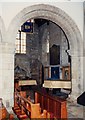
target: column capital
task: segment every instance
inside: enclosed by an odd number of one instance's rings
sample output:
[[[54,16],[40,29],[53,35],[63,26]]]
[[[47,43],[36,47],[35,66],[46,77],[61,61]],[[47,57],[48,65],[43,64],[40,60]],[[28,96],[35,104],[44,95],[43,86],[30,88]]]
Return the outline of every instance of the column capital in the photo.
[[[74,50],[67,50],[68,55],[72,56],[73,57],[82,57],[83,56],[83,52],[81,52],[77,50],[73,51]]]

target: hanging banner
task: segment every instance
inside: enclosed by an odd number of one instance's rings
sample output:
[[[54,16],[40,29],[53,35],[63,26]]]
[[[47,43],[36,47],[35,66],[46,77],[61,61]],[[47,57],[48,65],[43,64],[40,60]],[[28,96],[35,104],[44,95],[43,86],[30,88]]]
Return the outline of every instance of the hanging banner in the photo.
[[[33,33],[33,23],[29,21],[30,22],[25,22],[21,27],[21,31],[24,32]]]

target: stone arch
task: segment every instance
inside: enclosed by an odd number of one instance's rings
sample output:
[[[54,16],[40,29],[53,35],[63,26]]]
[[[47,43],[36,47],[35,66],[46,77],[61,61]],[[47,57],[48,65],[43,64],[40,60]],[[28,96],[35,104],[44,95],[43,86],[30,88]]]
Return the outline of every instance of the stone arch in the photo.
[[[11,22],[8,29],[7,33],[7,37],[6,41],[4,39],[4,42],[7,42],[11,45],[13,45],[12,50],[13,54],[14,53],[15,47],[15,43],[17,31],[20,26],[25,22],[26,22],[26,20],[33,18],[42,18],[47,19],[57,24],[62,28],[66,35],[68,39],[70,47],[70,50],[67,52],[71,55],[72,59],[72,79],[73,79],[77,79],[78,81],[77,85],[76,85],[78,90],[78,86],[80,83],[81,76],[80,78],[78,74],[79,72],[79,70],[78,70],[77,69],[79,66],[81,59],[80,61],[80,57],[82,52],[82,45],[83,41],[79,30],[76,24],[75,23],[65,12],[58,8],[50,5],[43,4],[39,4],[37,5],[30,6],[26,8],[25,8],[15,16],[13,20]],[[78,62],[78,65],[76,69],[76,70],[74,70],[75,65],[74,64],[74,60],[77,64]],[[75,78],[75,75],[73,74],[75,71],[77,70],[78,71],[77,75],[77,77]],[[74,88],[76,86],[74,85],[72,84]],[[76,61],[75,58],[75,57],[77,57]],[[80,68],[81,70],[81,65]],[[74,81],[73,82],[74,84]]]
[[[67,36],[67,37],[69,41],[71,50],[72,50],[71,52],[73,53],[74,51],[78,51],[78,55],[80,53],[81,49],[77,49],[81,46],[82,42],[82,38],[79,30],[76,24],[75,23],[65,12],[58,8],[50,5],[40,4],[39,5],[35,5],[25,8],[19,13],[18,13],[12,21],[10,25],[9,24],[8,33],[9,34],[11,33],[11,36],[9,35],[6,35],[11,38],[12,36],[12,39],[9,39],[8,37],[8,42],[11,43],[12,43],[16,40],[11,40],[16,37],[16,34],[19,27],[22,24],[27,20],[32,18],[42,18],[50,20],[55,23],[59,25],[64,31]],[[77,44],[76,45],[76,46],[73,45]]]

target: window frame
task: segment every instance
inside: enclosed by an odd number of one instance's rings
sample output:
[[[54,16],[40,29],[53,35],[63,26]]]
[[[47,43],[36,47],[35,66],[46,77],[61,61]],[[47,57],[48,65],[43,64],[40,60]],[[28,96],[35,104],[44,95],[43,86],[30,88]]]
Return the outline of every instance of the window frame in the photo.
[[[19,30],[18,29],[18,33],[17,34],[15,46],[16,46],[15,51],[16,54],[26,54],[26,33]],[[23,32],[25,34],[25,38],[23,37],[22,36]],[[24,42],[21,41],[25,40],[24,41]],[[18,36],[18,34],[19,34],[19,35]],[[18,41],[18,42],[17,43],[17,41]],[[23,46],[24,46],[24,47],[23,48]]]

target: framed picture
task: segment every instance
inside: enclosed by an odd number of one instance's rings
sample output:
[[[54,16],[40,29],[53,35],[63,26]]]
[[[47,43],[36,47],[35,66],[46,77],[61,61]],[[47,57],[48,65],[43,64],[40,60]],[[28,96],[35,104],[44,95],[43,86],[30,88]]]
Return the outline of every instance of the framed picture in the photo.
[[[59,79],[60,78],[59,71],[59,67],[51,67],[51,78],[54,79]]]
[[[62,79],[66,80],[70,80],[71,79],[70,74],[70,66],[63,66],[62,69]]]

